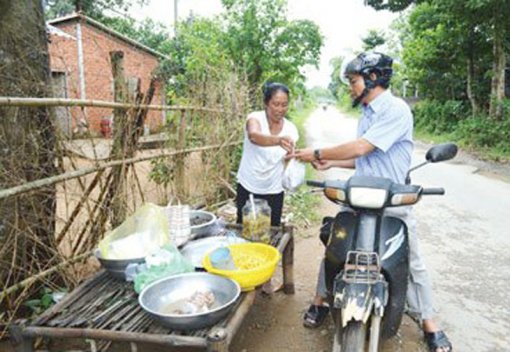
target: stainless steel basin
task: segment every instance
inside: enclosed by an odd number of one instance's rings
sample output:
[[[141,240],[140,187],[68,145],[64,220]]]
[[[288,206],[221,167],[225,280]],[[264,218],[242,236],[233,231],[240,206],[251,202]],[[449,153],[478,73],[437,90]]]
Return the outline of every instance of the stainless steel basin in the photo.
[[[207,273],[196,272],[182,274],[165,278],[152,283],[143,289],[139,296],[139,303],[141,307],[155,318],[162,324],[176,330],[194,330],[212,326],[225,317],[233,307],[241,292],[239,285],[234,281],[230,279]],[[211,291],[214,295],[216,301],[209,311],[203,313],[189,314],[174,314],[168,313],[168,307],[187,299],[196,292],[205,290]]]
[[[190,220],[191,224],[190,228],[192,237],[197,238],[205,236],[210,235],[210,231],[214,228],[217,218],[213,213],[201,210],[192,210],[190,213]],[[195,226],[194,223],[198,223]]]
[[[125,269],[129,264],[134,263],[141,264],[145,262],[145,257],[140,258],[124,259],[116,260],[103,258],[99,249],[96,249],[94,252],[95,257],[98,259],[104,269],[110,273],[114,278],[124,280],[125,278]]]

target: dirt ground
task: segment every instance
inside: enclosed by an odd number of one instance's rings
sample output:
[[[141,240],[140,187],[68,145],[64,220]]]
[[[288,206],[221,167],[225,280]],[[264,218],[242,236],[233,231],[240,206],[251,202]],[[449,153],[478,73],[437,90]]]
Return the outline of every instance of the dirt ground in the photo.
[[[278,292],[270,296],[259,293],[255,303],[236,336],[231,346],[231,351],[242,352],[285,351],[310,352],[331,351],[333,327],[331,317],[327,318],[326,323],[318,329],[309,329],[302,326],[302,318],[314,294],[317,274],[324,248],[317,236],[320,224],[315,225],[296,234],[296,243],[294,257],[294,277],[296,285],[295,295],[286,295],[282,292]],[[425,345],[421,342],[422,336],[416,323],[406,316],[397,336],[385,343],[383,352],[417,352],[426,351]],[[337,207],[323,199],[319,210],[319,214],[334,214]]]

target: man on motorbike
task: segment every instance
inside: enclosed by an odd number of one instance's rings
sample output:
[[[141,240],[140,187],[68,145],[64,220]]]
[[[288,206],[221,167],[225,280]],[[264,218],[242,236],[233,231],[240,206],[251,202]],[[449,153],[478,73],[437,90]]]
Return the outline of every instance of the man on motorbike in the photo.
[[[413,118],[410,108],[403,100],[396,97],[388,90],[392,73],[392,58],[380,53],[363,53],[351,60],[345,60],[341,70],[341,80],[349,85],[353,108],[362,103],[362,117],[359,122],[356,140],[327,148],[313,150],[309,148],[297,150],[292,156],[302,161],[310,162],[317,170],[325,170],[332,167],[355,168],[355,175],[385,177],[404,185],[407,172],[410,167],[413,148]],[[431,283],[419,252],[416,230],[416,223],[410,207],[394,210],[393,215],[401,218],[408,225],[410,249],[410,279],[407,298],[410,313],[421,319],[425,341],[432,352],[452,352],[452,346],[444,332],[440,330],[432,318],[433,312]],[[304,326],[309,327],[316,327],[322,324],[328,312],[325,301],[327,296],[323,261],[319,274],[316,297],[304,317]]]

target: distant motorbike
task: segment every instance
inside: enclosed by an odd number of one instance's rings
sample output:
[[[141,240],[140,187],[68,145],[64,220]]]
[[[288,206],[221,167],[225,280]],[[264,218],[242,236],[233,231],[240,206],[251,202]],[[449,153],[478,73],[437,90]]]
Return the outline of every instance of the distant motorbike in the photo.
[[[410,205],[417,203],[423,195],[444,195],[444,188],[427,188],[410,184],[410,173],[418,168],[427,164],[453,159],[458,151],[455,144],[448,143],[432,147],[426,154],[426,161],[411,169],[407,175],[406,184],[398,184],[386,178],[359,176],[352,176],[347,181],[335,180],[322,182],[314,181],[307,181],[308,185],[322,188],[326,197],[335,203],[345,205],[334,218],[324,218],[320,237],[326,247],[325,258],[325,268],[326,286],[330,294],[328,298],[335,327],[333,346],[332,352],[364,352],[368,346],[368,352],[378,352],[382,341],[395,335],[399,328],[404,311],[409,273],[409,254],[408,233],[406,225],[401,219],[383,214],[386,208]]]

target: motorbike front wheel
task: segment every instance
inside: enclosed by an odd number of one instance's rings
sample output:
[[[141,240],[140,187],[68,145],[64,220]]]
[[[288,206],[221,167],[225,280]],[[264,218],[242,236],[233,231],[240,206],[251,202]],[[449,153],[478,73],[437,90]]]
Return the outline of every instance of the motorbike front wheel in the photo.
[[[336,324],[332,352],[365,352],[366,336],[366,325],[361,322],[355,321],[350,321],[345,328],[341,329],[340,324]]]

